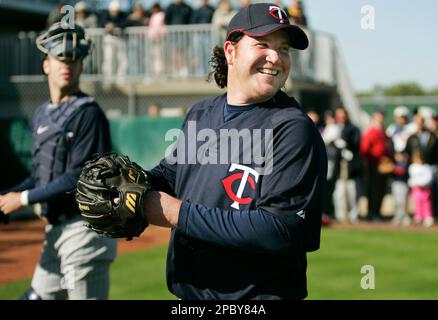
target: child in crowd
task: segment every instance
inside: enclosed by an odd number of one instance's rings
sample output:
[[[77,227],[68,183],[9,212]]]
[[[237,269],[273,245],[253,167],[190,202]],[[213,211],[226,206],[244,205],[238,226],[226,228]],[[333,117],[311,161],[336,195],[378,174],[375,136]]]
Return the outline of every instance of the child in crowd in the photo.
[[[394,157],[394,170],[392,176],[392,180],[391,189],[394,201],[395,208],[395,212],[393,220],[394,224],[398,225],[402,224],[402,225],[406,226],[410,224],[410,218],[407,212],[407,202],[409,190],[408,183],[408,167],[409,167],[407,154],[402,152],[395,152]]]
[[[427,228],[433,225],[431,190],[431,186],[433,175],[433,171],[431,166],[425,163],[422,154],[419,152],[414,152],[412,156],[412,163],[409,167],[409,178],[408,183],[411,188],[415,209],[414,219],[417,224],[423,223]]]

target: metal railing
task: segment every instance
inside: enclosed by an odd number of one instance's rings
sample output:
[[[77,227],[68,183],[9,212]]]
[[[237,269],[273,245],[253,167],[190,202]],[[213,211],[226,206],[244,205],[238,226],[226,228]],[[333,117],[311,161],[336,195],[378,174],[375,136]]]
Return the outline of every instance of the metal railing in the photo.
[[[223,34],[212,24],[167,26],[161,33],[155,34],[147,27],[128,27],[121,33],[114,35],[106,34],[103,28],[87,29],[87,33],[93,42],[93,50],[84,62],[84,70],[83,74],[96,80],[113,80],[128,81],[135,80],[152,81],[158,78],[181,78],[204,79],[211,70],[209,64],[212,50],[214,46],[222,42]],[[295,50],[291,51],[292,59],[292,77],[295,79],[330,85],[337,85],[337,53],[335,41],[331,35],[319,32],[307,31],[311,43],[308,49],[303,51]],[[36,32],[21,32],[14,35],[0,35],[0,79],[8,81],[10,77],[31,80],[33,75],[41,75],[41,55],[35,45]]]
[[[212,24],[197,24],[199,25],[169,26],[159,32],[155,32],[147,27],[134,27],[126,28],[123,33],[112,35],[106,34],[103,29],[88,29],[87,31],[94,45],[93,51],[88,60],[84,61],[85,66],[84,74],[100,76],[106,78],[127,79],[140,79],[148,81],[158,78],[203,78],[210,71],[209,64],[210,54],[214,46],[219,43],[217,30]]]

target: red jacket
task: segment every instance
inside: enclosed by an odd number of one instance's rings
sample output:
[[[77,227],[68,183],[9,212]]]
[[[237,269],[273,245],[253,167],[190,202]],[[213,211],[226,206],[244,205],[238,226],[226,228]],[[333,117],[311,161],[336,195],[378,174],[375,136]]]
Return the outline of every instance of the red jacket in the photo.
[[[366,158],[370,162],[377,162],[381,157],[389,155],[389,150],[388,145],[389,141],[386,135],[384,128],[376,126],[372,126],[364,133],[361,139],[360,146],[360,151],[362,156]]]

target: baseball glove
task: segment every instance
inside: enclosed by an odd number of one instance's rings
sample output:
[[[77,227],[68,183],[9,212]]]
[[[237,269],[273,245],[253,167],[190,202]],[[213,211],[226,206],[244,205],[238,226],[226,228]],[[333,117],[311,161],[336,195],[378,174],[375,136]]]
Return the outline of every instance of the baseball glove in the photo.
[[[88,222],[88,227],[99,233],[111,238],[126,238],[130,241],[134,236],[138,237],[144,230],[148,226],[148,222],[143,213],[142,205],[143,199],[147,191],[151,190],[151,186],[146,172],[138,165],[134,162],[131,162],[127,156],[109,153],[86,162],[77,184],[75,198],[84,220]]]

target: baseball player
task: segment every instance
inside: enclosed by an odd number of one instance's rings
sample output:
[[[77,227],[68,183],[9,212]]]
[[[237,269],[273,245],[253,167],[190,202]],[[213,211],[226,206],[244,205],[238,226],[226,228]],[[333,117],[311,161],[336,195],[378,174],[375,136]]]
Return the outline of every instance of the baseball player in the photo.
[[[33,138],[32,153],[32,172],[30,177],[0,195],[0,208],[4,213],[9,214],[29,205],[34,205],[35,209],[48,223],[45,228],[45,240],[41,256],[34,272],[31,288],[24,293],[21,299],[107,299],[109,290],[109,268],[116,255],[116,240],[100,236],[85,226],[74,199],[74,194],[70,193],[75,187],[85,161],[91,158],[93,154],[108,152],[111,147],[109,124],[103,112],[95,100],[84,93],[79,89],[79,78],[82,71],[83,60],[88,54],[90,46],[83,29],[77,25],[73,30],[56,23],[36,39],[36,46],[45,54],[42,64],[42,70],[47,77],[50,95],[50,99],[38,107],[34,113],[31,125]]]
[[[214,78],[220,87],[227,87],[227,93],[195,104],[188,114],[172,151],[160,164],[148,172],[141,171],[125,157],[115,155],[100,158],[95,164],[85,166],[78,183],[76,197],[85,218],[96,231],[112,236],[138,235],[150,224],[172,228],[167,261],[167,284],[170,291],[181,299],[301,299],[307,297],[306,276],[306,253],[319,249],[324,184],[327,170],[327,162],[324,144],[316,127],[297,102],[281,90],[289,76],[291,48],[303,50],[308,46],[308,38],[302,29],[290,23],[285,12],[278,6],[267,3],[252,4],[238,12],[231,21],[223,48],[215,48],[213,55]],[[118,187],[115,197],[109,204],[106,198]],[[112,172],[121,172],[120,176],[111,179]]]

